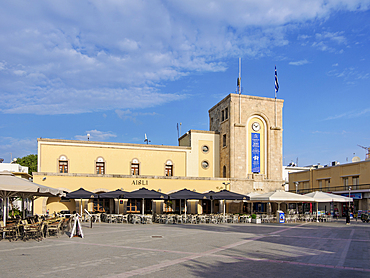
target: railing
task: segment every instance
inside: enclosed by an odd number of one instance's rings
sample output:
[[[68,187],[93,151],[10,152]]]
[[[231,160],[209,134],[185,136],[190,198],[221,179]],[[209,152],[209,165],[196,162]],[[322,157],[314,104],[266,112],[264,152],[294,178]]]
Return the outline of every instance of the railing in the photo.
[[[358,185],[349,185],[343,186],[345,185],[335,186],[325,187],[323,186],[322,188],[318,187],[312,188],[304,188],[306,189],[301,188],[289,190],[289,192],[301,194],[304,194],[316,191],[330,192],[339,191],[349,191],[349,186],[351,191],[356,190],[366,189],[370,189],[370,184],[360,184]]]

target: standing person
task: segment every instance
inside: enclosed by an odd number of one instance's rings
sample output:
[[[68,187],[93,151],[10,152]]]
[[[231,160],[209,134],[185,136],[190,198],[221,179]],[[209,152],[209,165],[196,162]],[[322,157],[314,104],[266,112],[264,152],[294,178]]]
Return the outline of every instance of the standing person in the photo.
[[[349,225],[350,223],[350,212],[348,207],[346,207],[345,210],[346,221],[346,225]]]

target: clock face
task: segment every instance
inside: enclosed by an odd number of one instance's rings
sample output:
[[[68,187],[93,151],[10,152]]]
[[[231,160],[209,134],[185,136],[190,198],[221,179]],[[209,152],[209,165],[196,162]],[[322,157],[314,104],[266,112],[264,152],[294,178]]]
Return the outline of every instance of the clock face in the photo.
[[[259,123],[258,122],[254,122],[252,125],[252,129],[255,131],[259,131],[261,127]]]

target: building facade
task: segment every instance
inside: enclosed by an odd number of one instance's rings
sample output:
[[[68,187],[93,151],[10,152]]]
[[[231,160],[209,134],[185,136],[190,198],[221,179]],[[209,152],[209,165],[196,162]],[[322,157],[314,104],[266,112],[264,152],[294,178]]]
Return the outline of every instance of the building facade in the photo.
[[[340,164],[328,167],[312,168],[309,170],[299,172],[289,173],[289,191],[300,193],[307,193],[315,191],[321,191],[333,193],[345,196],[351,196],[354,200],[354,206],[355,210],[370,210],[370,160],[363,161],[355,162],[344,164]],[[343,207],[339,207],[339,211],[343,211]],[[344,208],[348,204],[343,204]]]
[[[244,194],[252,192],[267,192],[280,189],[283,184],[282,171],[282,114],[283,100],[234,94],[230,94],[209,110],[210,124],[210,131],[191,130],[179,138],[179,146],[165,146],[141,144],[114,143],[50,139],[38,139],[38,172],[33,174],[35,182],[70,192],[82,188],[96,193],[117,190],[132,191],[144,187],[165,193],[170,193],[185,188],[199,192],[216,191],[224,188]],[[78,201],[61,201],[57,198],[40,198],[34,212],[42,214],[67,209],[73,212],[79,205]],[[140,206],[136,206],[133,211],[129,210],[128,200],[109,200],[102,204],[90,200],[84,203],[85,208],[91,211],[101,207],[117,212],[136,212]],[[206,201],[190,203],[190,211],[201,212],[210,208]],[[159,213],[167,208],[162,202],[158,202],[153,209]],[[240,211],[242,204],[234,205],[228,207]],[[172,206],[182,206],[181,202]],[[215,206],[212,211],[219,211]]]

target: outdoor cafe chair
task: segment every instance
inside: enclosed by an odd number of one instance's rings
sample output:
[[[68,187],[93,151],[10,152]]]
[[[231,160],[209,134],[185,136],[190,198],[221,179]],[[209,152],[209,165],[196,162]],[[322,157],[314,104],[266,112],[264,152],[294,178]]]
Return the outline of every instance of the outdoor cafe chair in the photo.
[[[9,240],[10,241],[18,239],[18,224],[14,223],[15,224],[7,224],[4,228],[3,223],[4,222],[0,222],[2,227],[2,232],[5,233],[5,237],[4,238]]]
[[[209,223],[216,224],[218,224],[219,220],[218,222],[218,217],[215,215],[211,215],[210,218]]]
[[[146,215],[145,214],[143,223],[148,224],[153,224],[153,216],[151,215]]]
[[[101,223],[102,222],[101,219],[101,215],[99,212],[98,214],[94,214],[94,222],[98,222]]]
[[[233,223],[236,224],[234,223],[239,223],[239,216],[237,215],[233,215],[232,218],[232,223]]]
[[[45,221],[43,221],[41,222],[35,223],[27,225],[24,228],[24,236],[23,240],[31,239],[31,238],[36,240],[39,241],[46,235],[47,231],[46,229],[47,229]]]
[[[175,215],[166,215],[166,224],[174,224],[175,222]]]
[[[182,225],[184,221],[184,217],[181,215],[177,215],[176,219],[176,223],[179,224],[181,223]]]
[[[58,237],[60,232],[61,232],[61,227],[63,222],[64,222],[61,218],[59,221],[57,221],[50,223],[47,224],[47,235],[50,236],[54,235]]]
[[[205,223],[203,224],[207,223],[206,218],[206,216],[204,215],[199,215],[198,218],[198,222],[201,223]]]
[[[306,214],[303,219],[305,222],[311,222],[312,220],[312,219],[311,215],[307,214]]]
[[[223,216],[225,215],[221,215],[220,218],[220,223],[228,223],[229,216],[227,215]]]
[[[137,215],[133,215],[132,218],[132,224],[141,224],[141,216]]]
[[[125,215],[120,216],[122,217],[121,220],[122,218],[122,223],[128,223],[128,215],[127,214]]]
[[[197,224],[198,222],[197,216],[195,215],[191,215],[190,218],[190,222],[189,223],[193,224]]]
[[[165,214],[161,214],[160,216],[159,214],[159,223],[165,224],[166,222],[166,215]]]
[[[294,214],[296,215],[293,215],[291,220],[295,222],[297,222],[298,218],[298,215]]]

